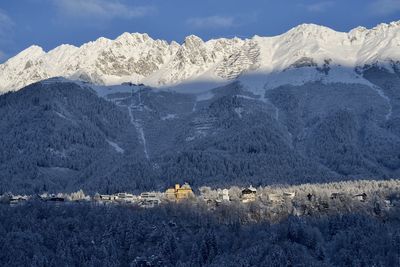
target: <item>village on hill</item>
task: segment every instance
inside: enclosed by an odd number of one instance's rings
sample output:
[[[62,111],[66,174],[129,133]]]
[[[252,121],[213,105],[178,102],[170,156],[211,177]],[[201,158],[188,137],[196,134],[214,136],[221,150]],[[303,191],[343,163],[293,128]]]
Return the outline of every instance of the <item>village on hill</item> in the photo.
[[[361,181],[353,181],[323,184],[307,184],[292,186],[270,186],[257,188],[250,186],[245,188],[233,187],[221,189],[214,189],[204,186],[199,188],[197,195],[193,190],[190,185],[186,183],[182,185],[178,184],[161,192],[143,192],[138,195],[125,192],[121,192],[113,194],[96,194],[92,196],[86,195],[82,190],[69,194],[64,193],[52,194],[46,193],[34,196],[6,194],[0,195],[0,203],[12,205],[21,205],[35,200],[48,203],[92,203],[96,205],[124,205],[142,208],[152,208],[165,205],[179,205],[184,203],[194,206],[202,205],[211,211],[217,212],[226,208],[237,208],[248,211],[251,216],[245,220],[258,220],[262,218],[274,221],[290,215],[299,216],[310,216],[320,214],[326,214],[343,213],[352,211],[365,212],[377,216],[382,216],[388,211],[394,208],[400,208],[400,180],[373,181],[363,180]]]

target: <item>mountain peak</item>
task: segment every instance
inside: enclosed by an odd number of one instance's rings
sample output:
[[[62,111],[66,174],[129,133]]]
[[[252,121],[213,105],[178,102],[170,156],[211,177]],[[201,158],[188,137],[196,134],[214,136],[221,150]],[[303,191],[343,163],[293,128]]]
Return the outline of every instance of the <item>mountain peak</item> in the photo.
[[[381,23],[376,26],[377,27],[372,28],[372,31],[384,31],[388,30],[392,31],[394,30],[396,31],[400,31],[400,21],[394,21],[390,23]]]
[[[388,24],[391,26],[398,27],[400,26],[400,20],[398,21],[394,21]]]
[[[184,41],[184,45],[187,46],[195,45],[204,43],[204,41],[199,37],[195,35],[190,35],[186,37]]]
[[[20,55],[24,54],[35,55],[40,55],[45,53],[45,52],[42,47],[41,47],[37,45],[31,45],[31,46],[27,48],[18,54]]]
[[[113,41],[109,39],[104,37],[101,37],[92,42],[88,42],[88,43],[82,45],[82,47],[89,46],[94,44],[102,46],[104,46],[110,43],[111,42]]]
[[[124,33],[117,37],[116,40],[117,41],[121,41],[136,42],[140,42],[142,43],[153,39],[146,33],[137,33],[139,32],[132,33],[124,32]]]
[[[35,59],[47,53],[39,46],[37,45],[31,45],[31,46],[25,49],[19,53],[14,57],[9,59],[5,64],[8,63],[15,61],[27,60],[31,59]]]
[[[286,34],[292,35],[309,37],[314,38],[318,36],[323,36],[335,34],[339,33],[330,28],[323,26],[310,23],[305,23],[300,25],[299,25],[291,29],[286,33],[283,35],[288,35]]]

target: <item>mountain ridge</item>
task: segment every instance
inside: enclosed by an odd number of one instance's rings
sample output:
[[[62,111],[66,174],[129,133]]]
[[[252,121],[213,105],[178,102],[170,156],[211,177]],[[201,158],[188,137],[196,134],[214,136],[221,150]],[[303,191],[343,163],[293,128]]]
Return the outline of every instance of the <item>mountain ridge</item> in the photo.
[[[313,24],[302,24],[278,36],[266,37],[255,36],[249,39],[231,38],[233,39],[222,38],[205,41],[194,35],[187,36],[181,45],[174,41],[155,40],[145,33],[123,33],[114,40],[101,37],[78,47],[71,45],[61,45],[47,52],[38,46],[34,45],[24,50],[4,63],[0,65],[0,78],[3,82],[0,86],[0,92],[17,90],[34,82],[58,76],[85,81],[101,85],[113,85],[125,82],[142,83],[154,87],[167,87],[193,81],[229,82],[245,74],[270,74],[282,72],[289,69],[309,67],[330,69],[338,66],[353,69],[373,65],[378,65],[392,71],[400,62],[400,21],[387,24],[382,23],[371,29],[360,27],[353,29],[347,33],[335,31],[327,27]]]

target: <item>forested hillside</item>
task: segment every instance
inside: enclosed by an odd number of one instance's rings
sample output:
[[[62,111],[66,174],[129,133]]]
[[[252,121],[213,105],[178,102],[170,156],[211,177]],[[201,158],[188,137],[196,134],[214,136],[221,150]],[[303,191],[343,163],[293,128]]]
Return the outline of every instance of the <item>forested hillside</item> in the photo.
[[[0,187],[3,192],[9,190],[35,192],[60,190],[88,183],[92,185],[106,186],[107,181],[98,179],[99,174],[115,171],[116,166],[128,161],[137,166],[136,177],[140,174],[140,168],[146,169],[147,162],[140,163],[141,154],[136,151],[138,144],[137,137],[132,135],[133,130],[127,113],[115,105],[100,98],[92,91],[80,87],[73,83],[61,83],[51,86],[43,83],[37,83],[15,93],[9,93],[0,97]],[[122,177],[118,177],[115,181],[123,182]]]
[[[121,87],[101,87],[55,79],[29,86],[22,90],[0,96],[0,192],[29,193],[48,191],[72,192],[81,188],[90,193],[98,192],[109,193],[124,191],[164,190],[168,186],[177,182],[188,182],[195,186],[212,185],[224,186],[235,185],[257,185],[332,181],[358,179],[376,179],[397,178],[400,173],[400,132],[397,126],[400,115],[398,92],[400,74],[375,67],[363,70],[364,77],[374,85],[315,82],[297,86],[285,85],[266,90],[261,94],[238,82],[201,93],[183,93],[127,84]]]

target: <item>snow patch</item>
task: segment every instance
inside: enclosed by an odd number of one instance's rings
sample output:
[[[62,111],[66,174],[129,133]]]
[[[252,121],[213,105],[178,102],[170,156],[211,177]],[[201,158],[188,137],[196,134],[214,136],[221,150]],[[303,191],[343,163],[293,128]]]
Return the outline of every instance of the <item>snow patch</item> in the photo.
[[[89,85],[99,96],[104,97],[105,97],[111,94],[122,93],[131,94],[136,92],[142,88],[141,86],[121,85],[106,86],[102,85],[86,84]],[[117,99],[112,99],[115,100]]]
[[[195,136],[192,136],[188,137],[184,140],[189,142],[194,140],[197,138]]]
[[[254,73],[241,76],[239,80],[246,90],[262,97],[264,96],[266,90],[273,89],[285,85],[301,86],[309,82],[320,82],[324,84],[336,83],[357,84],[361,84],[369,86],[373,86],[371,83],[359,75],[352,69],[348,69],[336,66],[330,68],[328,75],[318,70],[314,67],[306,67],[294,69],[288,69],[282,72],[264,73]]]
[[[207,91],[207,92],[200,94],[196,95],[196,101],[203,101],[211,99],[215,96],[214,95],[211,91]]]
[[[141,142],[143,146],[144,152],[146,159],[149,159],[149,156],[147,148],[146,140],[143,127],[140,120],[135,119],[132,112],[132,108],[134,108],[133,106],[129,106],[128,109],[129,114],[131,123],[133,124],[136,129],[138,133],[139,139]]]
[[[378,93],[378,95],[386,101],[388,105],[388,112],[385,116],[385,119],[388,120],[389,120],[392,115],[393,108],[391,102],[390,98],[386,95],[380,87],[376,86],[371,86],[372,89]]]
[[[242,114],[244,111],[245,110],[241,107],[236,108],[234,109],[235,113],[240,117],[238,118],[242,118]]]
[[[64,115],[56,111],[55,110],[56,115],[57,115],[62,118],[65,119],[67,119]]]
[[[107,139],[106,138],[107,143],[113,148],[114,148],[115,151],[119,153],[124,153],[124,149],[121,148],[118,144]]]
[[[235,95],[236,97],[245,99],[250,100],[259,100],[259,98],[255,98],[245,95]]]
[[[161,117],[161,120],[165,120],[163,121],[167,120],[176,119],[177,118],[177,114],[168,114],[165,116]]]

